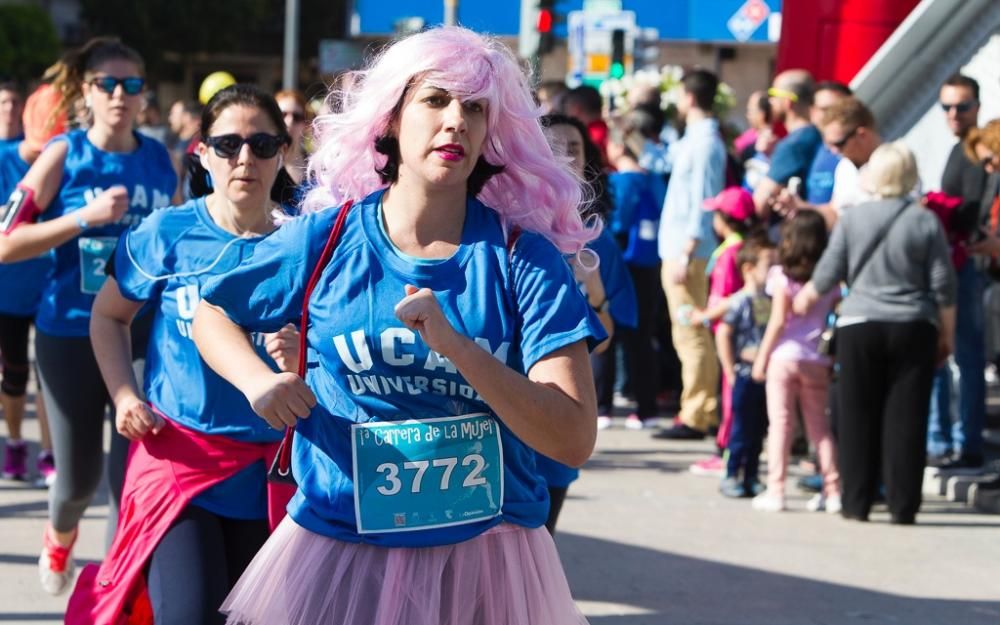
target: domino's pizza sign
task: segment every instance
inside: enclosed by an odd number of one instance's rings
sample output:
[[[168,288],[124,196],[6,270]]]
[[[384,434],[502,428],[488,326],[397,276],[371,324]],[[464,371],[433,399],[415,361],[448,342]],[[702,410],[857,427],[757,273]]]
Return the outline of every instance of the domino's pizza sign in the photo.
[[[746,42],[752,37],[754,33],[767,19],[771,12],[769,6],[762,0],[747,0],[730,18],[727,22],[727,28],[739,42]]]

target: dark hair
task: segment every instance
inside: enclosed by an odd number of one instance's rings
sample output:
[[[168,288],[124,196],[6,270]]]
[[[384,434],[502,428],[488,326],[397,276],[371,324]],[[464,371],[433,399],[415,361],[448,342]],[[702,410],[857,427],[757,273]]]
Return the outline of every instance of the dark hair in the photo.
[[[812,276],[813,272],[827,245],[828,237],[826,222],[820,214],[814,211],[798,211],[791,219],[786,220],[781,229],[781,242],[778,253],[778,260],[788,278],[800,283],[806,283]]]
[[[963,87],[967,88],[972,91],[973,97],[978,103],[980,95],[979,83],[975,79],[960,73],[955,73],[946,79],[942,86]]]
[[[852,96],[853,92],[849,86],[841,82],[833,80],[827,80],[816,83],[813,90],[814,94],[821,91],[831,91],[846,96]]]
[[[0,91],[8,91],[14,93],[21,99],[23,99],[24,95],[20,85],[13,81],[0,81]]]
[[[291,143],[281,112],[274,98],[269,94],[250,84],[235,84],[220,90],[212,97],[201,112],[201,130],[203,138],[210,136],[211,129],[223,111],[232,106],[243,106],[257,109],[264,112],[275,128],[276,133],[287,146]],[[189,177],[192,195],[197,198],[206,195],[212,191],[207,174],[199,158],[189,158],[188,163]],[[294,194],[295,183],[282,166],[279,170],[270,194],[271,199],[286,205]]]
[[[603,106],[603,100],[599,91],[594,87],[587,85],[581,85],[566,92],[562,100],[562,106],[564,111],[569,109],[571,106],[575,106],[590,114],[597,115],[601,114]]]
[[[719,83],[718,77],[712,72],[702,69],[696,69],[688,72],[684,75],[681,81],[685,92],[692,94],[694,97],[696,106],[703,111],[711,112],[712,110]]]
[[[590,137],[585,125],[579,119],[563,114],[553,113],[541,117],[540,122],[544,129],[559,125],[568,125],[574,127],[580,134],[583,140],[584,158],[584,181],[590,188],[590,197],[591,201],[584,211],[585,216],[589,214],[597,214],[606,221],[613,207],[613,202],[610,194],[607,176],[604,170],[600,150]]]
[[[736,264],[740,268],[747,264],[755,265],[759,260],[762,252],[775,249],[775,244],[765,237],[754,237],[744,241],[736,255]]]
[[[177,100],[171,108],[178,103],[180,103],[183,112],[195,117],[201,117],[204,109],[198,101],[194,100]],[[284,126],[283,118],[281,126]]]
[[[765,91],[758,91],[751,94],[751,98],[756,97],[756,104],[755,108],[764,115],[764,119],[767,124],[771,124],[773,120],[773,111],[770,102],[770,100]]]
[[[60,94],[59,102],[51,111],[46,122],[46,130],[50,129],[60,117],[68,113],[71,107],[82,95],[82,86],[87,72],[108,61],[123,60],[131,62],[138,66],[140,74],[144,74],[145,68],[143,59],[137,51],[121,42],[117,37],[97,37],[91,39],[80,48],[67,52],[53,65],[47,68],[42,78],[43,82],[50,83]]]

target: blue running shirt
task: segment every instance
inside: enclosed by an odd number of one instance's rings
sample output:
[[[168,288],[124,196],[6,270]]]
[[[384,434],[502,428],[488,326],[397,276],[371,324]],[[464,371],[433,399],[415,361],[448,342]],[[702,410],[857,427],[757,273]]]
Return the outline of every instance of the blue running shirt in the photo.
[[[3,292],[0,302],[0,313],[8,315],[23,316],[35,316],[41,296],[52,266],[52,253],[48,252],[38,257],[14,263],[0,264],[0,288]],[[0,202],[5,202],[29,169],[29,164],[22,160],[18,152],[20,140],[0,141]]]
[[[157,210],[119,239],[114,256],[114,275],[123,296],[137,302],[151,302],[155,309],[144,379],[146,397],[157,410],[175,422],[201,433],[226,436],[241,442],[271,442],[281,439],[281,432],[273,429],[253,411],[245,397],[203,362],[191,337],[191,325],[203,285],[209,278],[232,271],[253,254],[254,247],[265,237],[239,238],[216,225],[208,213],[204,198],[198,198],[180,206]],[[261,461],[194,499],[194,503],[221,515],[233,518],[266,518],[265,484],[267,471]],[[252,339],[257,353],[277,370],[265,349],[263,335],[254,335]]]
[[[95,295],[103,279],[104,263],[116,240],[129,226],[137,224],[155,209],[169,205],[177,183],[177,178],[167,151],[159,142],[134,132],[139,147],[129,153],[113,153],[100,150],[90,142],[84,130],[75,130],[51,140],[66,142],[68,147],[60,191],[40,217],[40,221],[48,221],[79,210],[100,193],[116,185],[124,185],[128,191],[130,206],[127,212],[118,222],[89,228],[79,236],[55,248],[55,264],[52,278],[45,288],[36,321],[38,329],[51,336],[88,337],[90,314]]]
[[[446,358],[429,350],[417,333],[409,330],[394,316],[394,306],[404,297],[406,284],[433,289],[450,324],[510,367],[523,373],[548,354],[580,340],[601,341],[605,334],[575,284],[567,262],[552,244],[537,234],[522,233],[509,256],[498,214],[470,197],[460,246],[450,258],[416,264],[406,260],[385,240],[377,219],[381,190],[351,208],[342,237],[311,298],[306,382],[319,399],[309,418],[298,422],[291,463],[300,488],[288,507],[293,520],[311,531],[345,541],[408,547],[450,544],[469,539],[503,521],[536,528],[545,522],[548,506],[547,488],[535,469],[534,453],[500,422],[504,483],[501,515],[471,524],[395,533],[358,534],[356,525],[351,440],[351,424],[447,417],[491,410]],[[249,330],[269,332],[299,318],[306,283],[318,260],[338,211],[332,208],[290,221],[256,247],[253,257],[237,270],[210,281],[203,290],[204,299],[224,309],[234,322]]]

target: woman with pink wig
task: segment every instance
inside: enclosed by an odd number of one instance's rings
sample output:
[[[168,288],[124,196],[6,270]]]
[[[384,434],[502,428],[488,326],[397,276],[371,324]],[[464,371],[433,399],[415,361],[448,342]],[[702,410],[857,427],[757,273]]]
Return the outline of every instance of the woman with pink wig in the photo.
[[[231,623],[391,625],[576,625],[587,622],[574,605],[553,542],[543,527],[550,502],[532,450],[576,467],[588,459],[596,439],[596,403],[587,352],[605,337],[599,322],[578,289],[564,255],[575,254],[599,232],[580,219],[581,181],[553,156],[540,127],[528,81],[511,52],[499,42],[460,28],[442,27],[394,43],[334,95],[333,113],[317,118],[314,128],[319,148],[308,165],[315,185],[304,200],[304,215],[289,222],[256,247],[254,256],[237,270],[206,285],[194,324],[195,340],[207,363],[244,393],[257,413],[275,428],[295,426],[290,465],[299,487],[287,515],[221,607]],[[283,327],[288,322],[300,322],[305,347],[299,373],[275,373],[256,356],[246,333]]]

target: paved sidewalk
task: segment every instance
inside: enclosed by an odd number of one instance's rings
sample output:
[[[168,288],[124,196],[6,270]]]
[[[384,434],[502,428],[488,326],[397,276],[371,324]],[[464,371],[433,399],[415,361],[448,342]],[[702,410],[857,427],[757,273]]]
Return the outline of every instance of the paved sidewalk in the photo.
[[[649,433],[611,429],[600,434],[598,450],[571,491],[563,512],[557,542],[576,598],[593,625],[828,625],[861,623],[911,625],[997,625],[1000,621],[1000,516],[977,514],[938,498],[927,501],[915,527],[889,526],[883,509],[867,524],[850,523],[829,515],[804,512],[807,496],[789,488],[791,512],[777,514],[753,513],[747,500],[726,500],[716,494],[717,480],[688,474],[686,466],[710,452],[710,442],[670,443],[651,440]],[[46,492],[0,481],[0,623],[60,624],[67,596],[53,598],[41,592],[35,569],[46,510]],[[79,562],[99,559],[103,548],[107,498],[102,494],[86,514],[76,554]],[[34,420],[25,424],[28,438],[37,440]]]

